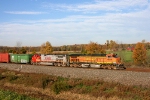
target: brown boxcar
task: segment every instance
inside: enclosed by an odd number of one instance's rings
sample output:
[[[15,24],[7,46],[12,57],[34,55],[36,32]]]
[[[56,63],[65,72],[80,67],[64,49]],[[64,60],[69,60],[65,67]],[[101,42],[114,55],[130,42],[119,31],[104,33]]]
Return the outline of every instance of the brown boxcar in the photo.
[[[10,61],[10,57],[9,53],[0,53],[0,62],[4,62],[8,63]]]

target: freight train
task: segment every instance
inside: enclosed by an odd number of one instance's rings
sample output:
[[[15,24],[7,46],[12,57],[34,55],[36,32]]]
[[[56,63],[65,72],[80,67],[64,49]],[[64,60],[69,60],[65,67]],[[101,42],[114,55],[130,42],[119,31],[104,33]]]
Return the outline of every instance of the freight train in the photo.
[[[94,54],[90,55],[80,54],[45,54],[47,55],[41,54],[33,54],[35,55],[29,54],[16,54],[0,53],[0,62],[15,63],[27,63],[35,65],[47,65],[58,66],[75,67],[91,68],[95,68],[112,69],[125,69],[125,68],[122,62],[121,63],[121,58],[116,55],[118,54]]]

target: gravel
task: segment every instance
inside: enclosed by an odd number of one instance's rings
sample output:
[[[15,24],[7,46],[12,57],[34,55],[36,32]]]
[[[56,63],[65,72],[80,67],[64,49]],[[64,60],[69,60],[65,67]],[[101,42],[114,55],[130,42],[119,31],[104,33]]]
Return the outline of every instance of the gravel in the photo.
[[[50,75],[59,76],[70,78],[82,78],[92,80],[97,79],[106,81],[111,82],[118,82],[122,84],[129,85],[137,85],[146,86],[150,86],[150,73],[148,72],[136,72],[121,70],[111,70],[97,69],[79,68],[63,67],[45,66],[39,66],[23,64],[14,64],[0,63],[0,68],[12,70],[24,72],[33,73],[42,73]]]

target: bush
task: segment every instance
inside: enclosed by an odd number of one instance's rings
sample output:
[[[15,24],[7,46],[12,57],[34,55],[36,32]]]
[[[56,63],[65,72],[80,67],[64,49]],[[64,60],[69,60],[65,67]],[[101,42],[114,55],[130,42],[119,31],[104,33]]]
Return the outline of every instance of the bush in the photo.
[[[146,64],[146,60],[147,52],[145,47],[143,43],[137,43],[133,52],[133,57],[135,65],[141,65],[139,66],[144,65]]]
[[[42,86],[44,90],[45,88],[48,84],[50,81],[51,80],[47,77],[45,78],[43,78],[42,81]]]
[[[4,79],[6,77],[0,74],[0,80]]]
[[[37,99],[28,97],[24,95],[20,95],[14,92],[8,91],[0,90],[0,100],[39,100]]]
[[[17,77],[19,76],[14,75],[10,75],[9,77],[9,81],[13,81],[19,78]]]
[[[52,87],[52,90],[57,94],[58,94],[62,91],[65,91],[70,89],[72,87],[66,83],[68,82],[63,81],[59,81],[55,83],[54,83]]]

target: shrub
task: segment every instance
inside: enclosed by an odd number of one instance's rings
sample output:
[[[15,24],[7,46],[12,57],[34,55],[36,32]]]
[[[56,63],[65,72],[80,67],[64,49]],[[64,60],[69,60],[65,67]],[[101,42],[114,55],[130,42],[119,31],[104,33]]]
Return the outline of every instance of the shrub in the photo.
[[[38,99],[25,96],[26,95],[20,95],[14,92],[8,91],[0,90],[0,100],[38,100]]]
[[[51,80],[47,77],[45,78],[43,78],[42,81],[42,88],[45,89],[45,88],[48,84],[50,81]]]
[[[57,94],[58,94],[62,91],[65,91],[70,89],[72,87],[66,83],[68,82],[62,81],[57,81],[59,82],[55,82],[52,86],[52,90]]]
[[[145,47],[143,43],[137,43],[133,52],[133,57],[135,65],[145,65],[146,64],[146,60],[147,52]]]
[[[0,80],[4,79],[6,77],[0,74]]]
[[[9,81],[13,81],[19,78],[17,77],[19,76],[13,75],[11,75],[7,78],[9,78]]]

